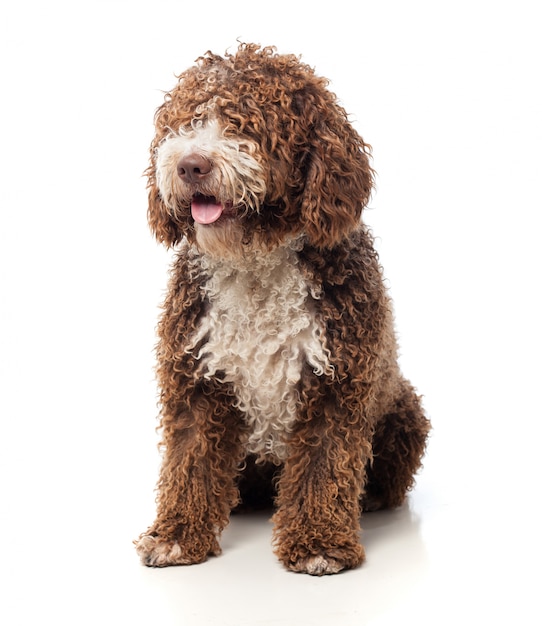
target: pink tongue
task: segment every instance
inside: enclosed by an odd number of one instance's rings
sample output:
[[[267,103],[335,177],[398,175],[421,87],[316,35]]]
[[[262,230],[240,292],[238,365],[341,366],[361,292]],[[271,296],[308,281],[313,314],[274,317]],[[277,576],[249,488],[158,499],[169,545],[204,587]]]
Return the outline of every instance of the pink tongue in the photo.
[[[191,213],[193,218],[197,223],[205,225],[215,222],[219,219],[223,212],[224,208],[221,203],[216,203],[213,198],[197,197],[192,199],[191,208]]]

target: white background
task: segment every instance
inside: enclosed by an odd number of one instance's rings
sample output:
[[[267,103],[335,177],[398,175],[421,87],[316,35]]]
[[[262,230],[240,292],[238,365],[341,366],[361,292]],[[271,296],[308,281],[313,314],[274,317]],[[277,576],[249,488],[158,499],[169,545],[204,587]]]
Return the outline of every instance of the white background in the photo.
[[[540,353],[541,70],[542,50],[537,3],[523,0],[301,2],[95,0],[76,2],[6,0],[0,11],[0,175],[1,369],[0,428],[1,621],[5,626],[39,624],[281,625],[304,624],[474,624],[489,623],[540,624]],[[223,539],[224,555],[198,567],[149,570],[139,565],[131,541],[152,522],[158,464],[153,350],[155,325],[170,256],[155,244],[146,226],[145,170],[154,111],[178,74],[209,48],[221,54],[240,38],[296,53],[329,79],[362,136],[373,145],[378,187],[365,218],[374,230],[396,308],[403,369],[423,394],[434,428],[424,470],[406,508],[363,517],[368,562],[358,571],[320,579],[287,573],[277,564],[269,546],[271,529],[264,516],[234,519]]]

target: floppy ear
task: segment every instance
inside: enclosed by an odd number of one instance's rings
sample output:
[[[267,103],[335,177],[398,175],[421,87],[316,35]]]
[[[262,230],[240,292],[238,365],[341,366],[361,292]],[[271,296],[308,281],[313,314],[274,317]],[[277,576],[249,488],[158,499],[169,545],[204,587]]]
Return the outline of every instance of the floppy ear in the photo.
[[[306,119],[311,119],[311,126],[308,130],[309,136],[309,151],[306,157],[306,181],[302,198],[301,213],[304,229],[310,242],[315,246],[321,248],[333,247],[351,232],[359,226],[362,211],[369,199],[373,185],[373,171],[369,163],[371,147],[363,141],[348,121],[346,113],[335,101],[333,95],[327,91],[325,100],[319,97],[311,103],[309,98],[304,103]],[[307,111],[306,106],[310,106],[311,111]]]
[[[158,242],[163,244],[167,247],[171,247],[181,240],[184,234],[178,224],[172,217],[161,196],[156,181],[156,172],[154,162],[145,172],[148,179],[147,185],[148,193],[148,210],[147,215],[150,228]]]

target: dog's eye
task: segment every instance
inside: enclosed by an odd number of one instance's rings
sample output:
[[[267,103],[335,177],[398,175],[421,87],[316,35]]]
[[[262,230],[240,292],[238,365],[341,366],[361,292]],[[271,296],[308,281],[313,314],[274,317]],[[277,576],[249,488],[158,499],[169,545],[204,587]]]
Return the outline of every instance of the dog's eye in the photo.
[[[246,121],[240,119],[233,116],[230,116],[227,121],[223,130],[223,134],[226,136],[235,136],[242,132],[242,129]]]

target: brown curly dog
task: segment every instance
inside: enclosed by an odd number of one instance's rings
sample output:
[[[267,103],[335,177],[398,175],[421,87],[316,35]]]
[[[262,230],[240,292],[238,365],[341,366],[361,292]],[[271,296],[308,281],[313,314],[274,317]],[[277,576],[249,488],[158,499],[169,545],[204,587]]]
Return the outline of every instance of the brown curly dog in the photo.
[[[150,567],[197,563],[219,553],[219,536],[228,523],[231,510],[239,505],[258,506],[270,496],[274,501],[274,541],[277,557],[290,570],[322,576],[358,566],[365,558],[360,536],[360,511],[402,504],[424,451],[429,425],[414,389],[398,369],[392,313],[372,239],[360,216],[372,190],[373,172],[369,162],[370,148],[354,130],[325,81],[293,55],[277,55],[274,49],[243,43],[236,53],[222,57],[208,53],[182,74],[156,114],[148,176],[150,225],[158,240],[177,249],[158,331],[157,370],[160,393],[163,462],[158,485],[156,522],[135,542],[142,562]]]

